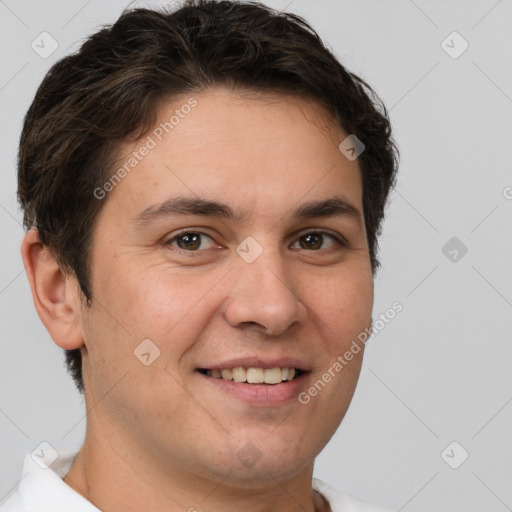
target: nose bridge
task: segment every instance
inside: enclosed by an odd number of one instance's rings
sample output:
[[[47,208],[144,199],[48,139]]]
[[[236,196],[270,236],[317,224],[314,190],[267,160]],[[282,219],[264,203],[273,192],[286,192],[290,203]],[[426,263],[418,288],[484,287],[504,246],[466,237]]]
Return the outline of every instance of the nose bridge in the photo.
[[[225,311],[226,320],[234,327],[244,323],[256,323],[265,328],[268,334],[276,335],[282,333],[292,324],[303,321],[306,313],[304,305],[297,294],[291,274],[278,244],[274,243],[271,236],[259,237],[259,241],[252,237],[248,237],[240,243],[236,250],[238,257],[235,261],[235,267],[231,277],[233,284],[229,289],[229,296],[228,305]]]
[[[289,286],[284,258],[278,245],[272,241],[272,237],[268,236],[263,240],[259,237],[260,242],[256,241],[253,237],[247,237],[236,249],[238,255],[242,261],[237,261],[236,266],[241,278],[248,284],[253,280],[260,290],[268,284],[272,287],[280,283],[280,287],[284,287],[286,282]]]

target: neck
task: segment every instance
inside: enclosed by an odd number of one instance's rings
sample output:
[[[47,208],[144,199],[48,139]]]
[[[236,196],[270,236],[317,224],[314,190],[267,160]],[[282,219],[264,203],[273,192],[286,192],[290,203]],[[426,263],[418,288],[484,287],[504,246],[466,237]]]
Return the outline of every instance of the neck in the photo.
[[[155,511],[176,512],[206,510],[210,512],[283,512],[327,512],[331,509],[325,499],[311,487],[313,462],[288,479],[270,477],[270,472],[264,481],[257,477],[252,483],[249,479],[241,480],[229,470],[213,479],[193,472],[187,467],[162,466],[161,462],[152,459],[145,450],[139,450],[130,440],[112,436],[106,438],[93,436],[88,429],[85,442],[63,480],[68,485],[103,512],[128,512],[149,509]]]

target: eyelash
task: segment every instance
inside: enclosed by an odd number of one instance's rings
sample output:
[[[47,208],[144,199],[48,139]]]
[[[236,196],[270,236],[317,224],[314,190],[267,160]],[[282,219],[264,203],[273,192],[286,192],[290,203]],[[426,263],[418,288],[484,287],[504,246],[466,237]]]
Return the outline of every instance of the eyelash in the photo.
[[[213,240],[211,236],[205,233],[199,231],[195,231],[188,229],[177,233],[173,237],[168,239],[164,241],[164,246],[171,246],[178,250],[178,251],[190,254],[191,253],[198,253],[208,249],[202,249],[191,250],[183,249],[179,247],[172,245],[172,242],[183,236],[190,234],[205,236]],[[348,244],[344,238],[340,236],[324,230],[311,230],[306,232],[301,233],[297,240],[301,238],[310,234],[314,234],[331,237],[338,245],[340,248],[344,248],[348,246]],[[314,249],[310,252],[330,251],[334,248],[329,249]],[[308,250],[306,249],[300,249],[303,250]]]

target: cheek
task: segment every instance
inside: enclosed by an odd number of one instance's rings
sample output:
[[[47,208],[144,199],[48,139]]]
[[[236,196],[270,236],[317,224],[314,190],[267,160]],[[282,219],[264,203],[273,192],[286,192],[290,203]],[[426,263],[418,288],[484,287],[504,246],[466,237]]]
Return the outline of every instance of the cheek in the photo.
[[[108,312],[100,311],[102,330],[96,330],[117,339],[117,346],[123,345],[131,354],[143,340],[149,339],[160,349],[162,357],[159,362],[179,361],[180,357],[197,341],[220,303],[218,294],[221,289],[218,285],[224,272],[211,272],[179,274],[178,272],[155,266],[154,268],[145,267],[143,273],[136,269],[125,268],[125,276],[116,283],[113,278],[107,283],[103,283],[98,294],[99,301],[110,306]]]
[[[332,349],[343,350],[346,345],[350,345],[358,335],[370,326],[373,304],[373,279],[370,272],[360,272],[356,270],[348,271],[335,278],[327,278],[322,280],[314,293],[308,293],[308,305],[321,319],[325,325],[325,333],[330,341],[328,351],[332,353]]]
[[[131,311],[136,321],[135,329],[140,330],[142,326],[159,339],[164,339],[172,337],[172,333],[187,327],[193,330],[196,323],[191,320],[203,309],[205,304],[209,302],[209,295],[214,295],[215,284],[220,280],[216,273],[214,277],[206,273],[199,275],[181,275],[164,271],[162,272],[149,272],[148,278],[139,280],[138,283],[133,283],[134,290],[131,300],[124,306]]]
[[[333,433],[344,416],[350,403],[357,384],[361,368],[365,346],[361,339],[366,340],[372,320],[373,298],[373,278],[371,272],[358,272],[354,270],[339,278],[325,283],[323,293],[318,293],[315,298],[315,311],[325,325],[323,329],[323,347],[325,356],[322,360],[322,367],[318,373],[318,378],[328,382],[325,393],[321,391],[324,400],[323,404],[329,404],[327,415],[332,419]]]
[[[102,313],[103,332],[118,333],[126,339],[128,332],[132,349],[145,338],[149,338],[167,351],[177,353],[187,349],[187,345],[196,340],[229,293],[229,278],[222,279],[225,271],[181,274],[160,269],[146,269],[143,275],[137,274],[136,269],[126,269],[116,280],[115,269],[111,270],[110,278],[102,282],[97,294],[102,304],[108,304],[108,310]],[[294,281],[300,285],[296,289],[297,296],[311,312],[309,322],[316,323],[327,345],[328,353],[334,349],[341,350],[370,325],[373,302],[373,283],[371,272],[353,267],[334,272],[312,275],[296,274]]]

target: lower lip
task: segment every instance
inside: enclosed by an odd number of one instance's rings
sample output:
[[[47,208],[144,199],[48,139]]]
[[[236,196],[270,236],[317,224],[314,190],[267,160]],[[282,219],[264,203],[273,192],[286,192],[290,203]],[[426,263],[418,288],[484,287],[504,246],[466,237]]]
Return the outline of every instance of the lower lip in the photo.
[[[233,395],[242,400],[253,405],[278,405],[297,397],[306,386],[306,381],[309,373],[305,372],[298,377],[290,381],[284,381],[279,384],[251,384],[244,382],[229,381],[224,379],[211,377],[197,372],[205,381],[219,390]]]

